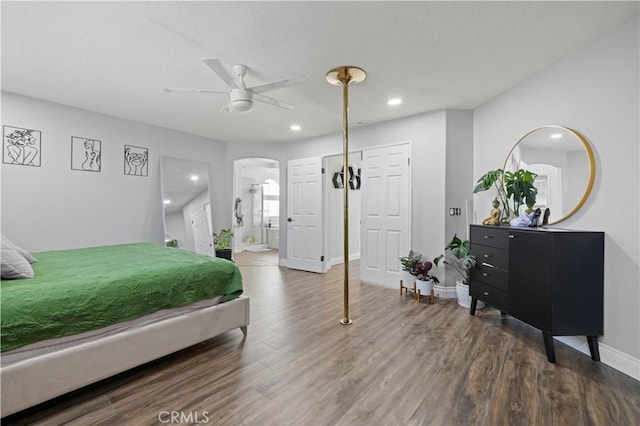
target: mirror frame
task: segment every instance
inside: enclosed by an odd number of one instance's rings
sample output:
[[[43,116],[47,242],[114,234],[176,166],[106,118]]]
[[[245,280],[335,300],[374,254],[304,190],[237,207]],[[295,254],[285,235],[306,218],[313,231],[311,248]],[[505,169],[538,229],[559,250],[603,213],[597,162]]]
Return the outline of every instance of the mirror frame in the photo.
[[[592,190],[595,179],[596,170],[595,159],[592,149],[586,139],[579,132],[567,127],[556,125],[544,125],[530,131],[523,135],[513,146],[507,155],[502,169],[504,174],[510,158],[518,144],[531,134],[539,130],[552,128],[567,131],[579,140],[587,154],[589,165],[589,176],[586,188],[582,196],[575,206],[570,211],[560,218],[544,226],[550,226],[561,222],[571,217],[584,205]],[[501,177],[501,185],[504,190],[505,187],[503,177]]]

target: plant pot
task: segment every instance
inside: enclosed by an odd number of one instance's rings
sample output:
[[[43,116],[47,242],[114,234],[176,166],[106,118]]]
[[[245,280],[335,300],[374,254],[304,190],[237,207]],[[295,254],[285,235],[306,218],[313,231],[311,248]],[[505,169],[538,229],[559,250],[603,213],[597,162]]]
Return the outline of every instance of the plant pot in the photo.
[[[414,285],[414,281],[415,277],[407,271],[402,270],[400,274],[400,280],[402,281],[402,285],[404,288],[408,288],[413,289]]]
[[[230,249],[216,249],[215,251],[216,257],[226,259],[232,261],[232,250]]]
[[[464,284],[459,279],[456,283],[456,289],[457,301],[459,305],[465,308],[470,308],[472,298],[469,294],[469,284]],[[476,308],[480,309],[484,307],[484,303],[482,301],[478,300]]]
[[[415,280],[417,289],[420,293],[420,295],[425,296],[430,296],[433,288],[433,282],[430,280],[425,281],[416,278]]]

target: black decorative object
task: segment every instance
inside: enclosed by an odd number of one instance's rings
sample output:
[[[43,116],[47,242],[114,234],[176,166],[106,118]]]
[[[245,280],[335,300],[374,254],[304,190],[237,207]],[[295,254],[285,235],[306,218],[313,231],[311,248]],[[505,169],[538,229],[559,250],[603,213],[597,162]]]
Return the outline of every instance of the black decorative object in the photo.
[[[38,167],[41,167],[41,132],[37,130],[7,126],[3,126],[3,163],[9,164]]]
[[[124,147],[124,175],[148,176],[148,148],[126,145]]]
[[[531,222],[529,225],[529,227],[538,227],[538,224],[541,213],[541,209],[539,208],[537,208],[531,216]]]
[[[75,170],[97,172],[101,172],[101,142],[100,140],[71,136],[71,169]]]
[[[353,190],[359,190],[361,187],[361,168],[357,168],[357,174],[355,174],[352,166],[349,166],[348,169],[349,174],[349,178],[348,182],[349,184],[349,188]],[[338,189],[340,188],[344,188],[344,167],[342,167],[340,171],[333,174],[332,181],[334,188]]]
[[[548,225],[549,224],[550,210],[549,208],[546,208],[544,212],[542,226]]]
[[[335,172],[333,175],[332,181],[334,188],[339,189],[344,187],[344,179],[343,172],[342,170],[339,172]]]

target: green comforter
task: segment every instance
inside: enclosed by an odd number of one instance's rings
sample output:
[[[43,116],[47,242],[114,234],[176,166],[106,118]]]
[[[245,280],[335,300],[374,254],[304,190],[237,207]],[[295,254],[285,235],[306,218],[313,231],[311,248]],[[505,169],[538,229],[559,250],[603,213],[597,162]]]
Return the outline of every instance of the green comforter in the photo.
[[[35,279],[2,280],[0,289],[1,345],[2,352],[42,340],[70,335],[102,327],[138,317],[163,309],[171,308],[214,297],[224,295],[223,302],[236,298],[242,293],[242,277],[236,265],[228,261],[196,254],[181,250],[142,243],[34,253],[39,262],[33,264]]]

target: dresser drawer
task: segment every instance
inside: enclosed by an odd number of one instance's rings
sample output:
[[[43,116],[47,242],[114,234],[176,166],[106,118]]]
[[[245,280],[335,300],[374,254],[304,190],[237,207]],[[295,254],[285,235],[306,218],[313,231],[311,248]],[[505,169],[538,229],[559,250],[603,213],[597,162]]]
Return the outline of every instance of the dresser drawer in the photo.
[[[508,311],[508,293],[489,285],[479,282],[472,282],[470,286],[470,295],[475,298],[483,301],[495,307],[496,308],[506,312]]]
[[[472,245],[481,245],[504,249],[508,248],[508,228],[501,228],[497,226],[471,226],[470,231],[470,241]]]
[[[504,270],[508,270],[508,250],[500,249],[498,248],[480,245],[472,245],[471,250],[476,255],[477,263],[480,264],[487,264]]]
[[[508,291],[508,272],[497,268],[485,266],[479,263],[471,270],[471,281],[479,281],[497,288]]]

